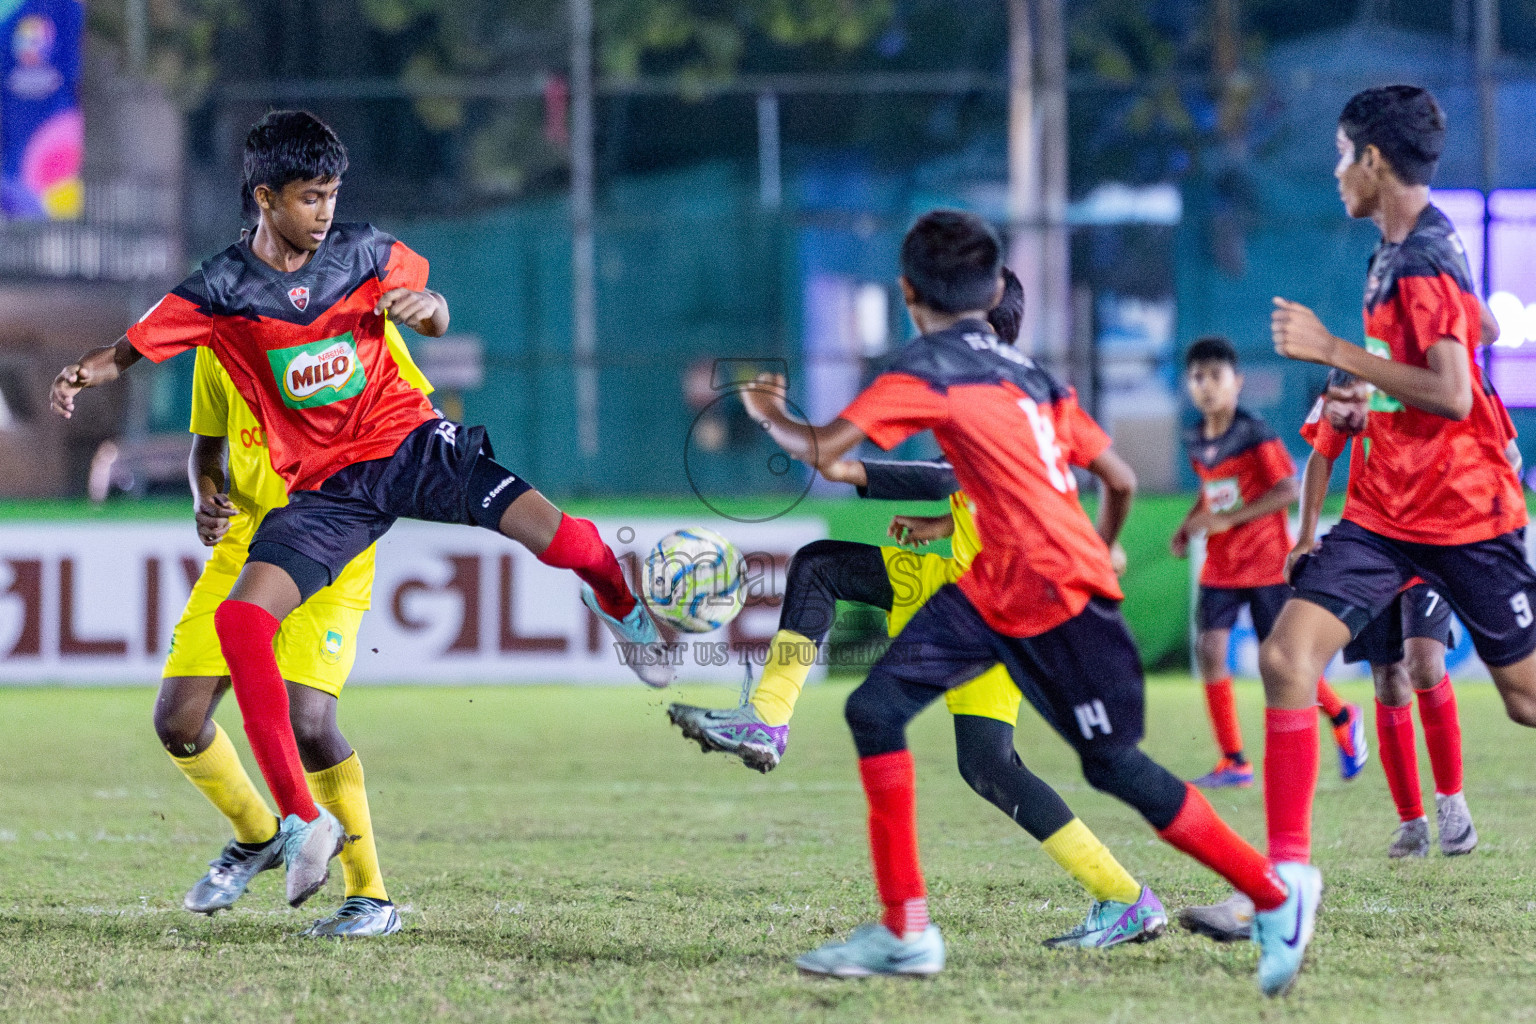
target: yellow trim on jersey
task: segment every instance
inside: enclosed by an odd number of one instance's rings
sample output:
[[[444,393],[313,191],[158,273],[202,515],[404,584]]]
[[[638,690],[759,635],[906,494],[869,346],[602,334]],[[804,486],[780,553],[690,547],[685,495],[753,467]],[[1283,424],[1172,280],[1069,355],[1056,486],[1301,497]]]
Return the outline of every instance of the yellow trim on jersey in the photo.
[[[894,637],[900,632],[922,606],[945,584],[956,581],[963,572],[958,560],[933,553],[922,553],[899,547],[882,546],[880,550],[893,593],[893,604],[888,616],[888,634]]]
[[[893,604],[888,616],[888,632],[895,637],[939,588],[958,579],[965,572],[979,545],[969,545],[963,538],[975,536],[970,505],[962,496],[958,503],[951,499],[957,527],[951,544],[956,556],[948,558],[932,553],[919,553],[899,547],[880,547],[893,593]],[[1003,665],[998,663],[973,680],[946,692],[944,701],[951,714],[993,718],[1012,725],[1017,722],[1023,695]]]
[[[1023,699],[1022,693],[1003,664],[994,665],[978,677],[945,693],[945,701],[948,711],[953,715],[968,715],[991,718],[1013,725],[1017,723]]]
[[[967,570],[981,549],[981,544],[974,520],[975,504],[961,491],[953,492],[949,499],[954,526],[951,542],[952,555],[958,566],[957,578]]]

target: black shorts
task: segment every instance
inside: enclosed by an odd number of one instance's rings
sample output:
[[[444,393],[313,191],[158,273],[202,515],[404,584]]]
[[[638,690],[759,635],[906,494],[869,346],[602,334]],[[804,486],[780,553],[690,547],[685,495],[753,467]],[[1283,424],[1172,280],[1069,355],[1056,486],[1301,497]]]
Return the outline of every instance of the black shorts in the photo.
[[[1292,577],[1297,596],[1331,611],[1357,636],[1391,605],[1399,590],[1415,576],[1420,576],[1449,603],[1466,628],[1481,659],[1492,668],[1512,664],[1536,651],[1536,573],[1526,561],[1523,528],[1482,542],[1459,545],[1431,545],[1393,540],[1346,520],[1333,527],[1314,551],[1299,560]]]
[[[1406,591],[1399,593],[1385,611],[1365,627],[1344,649],[1343,657],[1346,662],[1368,662],[1373,668],[1395,664],[1405,658],[1404,641],[1408,638],[1420,638],[1438,641],[1448,649],[1453,648],[1452,614],[1449,604],[1432,588],[1425,584],[1418,584]]]
[[[393,456],[348,465],[327,478],[318,489],[292,493],[288,505],[269,511],[254,535],[247,560],[273,563],[289,571],[305,600],[334,580],[348,563],[380,538],[400,518],[497,528],[505,508],[532,486],[494,462],[484,427],[467,427],[442,419],[425,422],[406,436]]]
[[[912,619],[872,669],[870,680],[887,673],[908,692],[930,689],[932,696],[971,680],[1001,660],[1026,698],[1066,741],[1080,751],[1138,744],[1144,732],[1144,678],[1136,647],[1115,602],[1095,596],[1080,614],[1043,634],[1028,638],[1013,638],[993,630],[954,583],[940,588]]]
[[[1247,588],[1224,588],[1200,586],[1197,602],[1196,617],[1198,630],[1232,629],[1243,605],[1248,605],[1256,634],[1260,642],[1267,638],[1281,609],[1293,593],[1289,585],[1282,583],[1267,586]]]

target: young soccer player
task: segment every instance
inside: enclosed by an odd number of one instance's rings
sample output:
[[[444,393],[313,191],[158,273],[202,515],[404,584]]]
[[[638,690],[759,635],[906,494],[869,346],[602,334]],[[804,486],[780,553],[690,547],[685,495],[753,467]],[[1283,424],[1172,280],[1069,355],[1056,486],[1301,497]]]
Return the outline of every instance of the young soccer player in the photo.
[[[1338,121],[1336,179],[1348,215],[1372,220],[1383,235],[1369,265],[1364,296],[1365,348],[1333,335],[1307,306],[1277,297],[1271,323],[1276,352],[1288,358],[1335,367],[1375,387],[1361,441],[1353,446],[1344,516],[1312,553],[1298,560],[1291,579],[1295,590],[1259,655],[1266,694],[1265,799],[1271,857],[1284,877],[1297,879],[1301,905],[1281,912],[1258,910],[1253,929],[1270,969],[1260,978],[1267,992],[1281,992],[1293,981],[1313,931],[1322,877],[1309,862],[1311,807],[1317,772],[1315,682],[1328,660],[1389,607],[1405,583],[1420,576],[1453,606],[1487,665],[1512,720],[1536,727],[1536,574],[1526,562],[1522,532],[1528,520],[1520,483],[1504,453],[1506,443],[1497,404],[1473,361],[1481,332],[1481,312],[1460,241],[1448,219],[1429,202],[1428,186],[1443,146],[1446,119],[1430,92],[1415,86],[1388,86],[1365,90],[1348,101]]]
[[[952,534],[954,557],[845,541],[820,540],[799,549],[791,561],[783,599],[780,628],[772,641],[762,676],[751,701],[735,709],[708,709],[674,703],[668,710],[673,722],[703,749],[732,753],[759,771],[773,770],[785,750],[790,716],[820,646],[831,626],[837,600],[857,602],[887,611],[889,632],[894,637],[937,589],[964,574],[979,547],[969,503],[948,464],[846,460],[826,467],[827,477],[858,486],[861,496],[893,500],[950,500],[952,514],[940,517],[897,516],[890,527],[893,538],[921,545]],[[1084,923],[1045,945],[1102,948],[1158,937],[1166,926],[1166,913],[1154,893],[1135,880],[1049,785],[1029,771],[1015,751],[1014,732],[1023,696],[999,663],[944,695],[953,718],[959,771],[971,787],[1041,843],[1045,852],[1084,887],[1093,900]],[[1107,483],[1099,530],[1116,532],[1124,522],[1134,490],[1134,473],[1108,448],[1088,461]],[[1016,338],[1025,300],[1021,283],[1005,269],[1003,299],[988,313],[988,321],[1007,344]]]
[[[1291,592],[1284,575],[1285,558],[1292,547],[1286,511],[1296,498],[1295,467],[1285,446],[1263,420],[1238,405],[1243,383],[1236,351],[1227,338],[1213,336],[1197,339],[1186,352],[1186,386],[1203,421],[1185,431],[1184,442],[1189,460],[1203,487],[1194,505],[1169,542],[1176,557],[1185,557],[1191,535],[1204,532],[1207,539],[1198,595],[1196,655],[1205,686],[1208,711],[1221,758],[1211,772],[1193,781],[1202,788],[1247,787],[1253,783],[1253,767],[1245,756],[1228,665],[1231,630],[1243,606],[1248,606],[1258,639],[1262,643]],[[1363,716],[1358,706],[1344,703],[1325,680],[1319,679],[1319,704],[1332,723],[1343,779],[1357,777],[1367,760]]]
[[[1103,432],[1079,409],[1071,393],[1026,357],[998,340],[984,318],[1001,293],[999,244],[987,225],[972,215],[940,210],[919,218],[902,243],[901,284],[910,315],[922,333],[835,421],[819,428],[788,417],[780,381],[765,380],[747,394],[749,411],[790,455],[827,467],[867,438],[886,449],[921,430],[932,430],[961,484],[976,503],[975,523],[981,544],[969,571],[941,589],[919,609],[846,704],[869,806],[869,835],[884,919],[801,957],[796,963],[806,972],[839,976],[933,973],[943,968],[944,946],[938,928],[930,923],[916,843],[914,770],[905,739],[905,724],[935,698],[1002,662],[1032,703],[1079,753],[1087,781],[1135,806],[1166,840],[1217,871],[1267,909],[1295,902],[1266,860],[1222,822],[1198,790],[1172,776],[1140,751],[1145,696],[1139,658],[1116,605],[1121,598],[1106,545],[1079,505],[1071,466],[1104,449]]]
[[[631,653],[625,660],[650,685],[666,685],[674,675],[654,622],[632,593],[616,558],[590,521],[565,516],[528,483],[495,462],[485,430],[440,419],[423,394],[403,379],[383,340],[386,315],[427,336],[442,336],[450,322],[446,299],[427,288],[428,263],[398,241],[368,225],[332,223],[347,153],[331,129],[307,112],[282,111],[268,114],[247,133],[244,157],[244,193],[259,209],[259,223],[249,239],[213,257],[156,305],[117,344],[93,350],[59,373],[52,387],[51,406],[63,416],[72,416],[79,391],[111,382],[144,356],[159,361],[196,347],[211,348],[265,431],[274,468],[288,484],[289,504],[269,511],[253,536],[245,568],[215,615],[215,627],[257,762],[282,815],[288,899],[296,907],[321,887],[345,834],[334,815],[313,803],[289,720],[289,698],[272,649],[281,621],[335,579],[400,517],[482,526],[523,544],[548,565],[574,570],[583,582],[583,601]]]
[[[210,349],[196,352],[190,425],[195,438],[190,467],[199,537],[212,551],[174,632],[154,715],[155,730],[175,765],[229,821],[236,835],[183,900],[188,911],[211,914],[234,905],[257,873],[278,866],[283,852],[278,819],[252,784],[228,738],[211,716],[230,683],[213,622],[216,609],[232,588],[244,563],[251,538],[268,509],[288,503],[285,484],[272,468],[261,427]],[[334,813],[350,840],[340,853],[347,892],[341,908],[306,931],[307,935],[360,937],[393,934],[402,926],[382,880],[360,760],[336,724],[336,703],[356,656],[356,636],[371,595],[375,551],[371,547],[349,563],[336,580],[286,619],[276,639],[277,659],[287,687],[298,752],[317,803]],[[431,391],[391,322],[385,325],[387,345],[402,377],[428,395]]]
[[[1434,779],[1439,846],[1446,857],[1470,853],[1479,841],[1463,791],[1461,733],[1456,701],[1445,663],[1446,650],[1453,645],[1450,606],[1416,575],[1395,597],[1384,613],[1371,621],[1344,649],[1345,661],[1370,663],[1375,688],[1378,749],[1400,822],[1387,851],[1390,858],[1426,857],[1431,843],[1421,796],[1411,705],[1416,692]],[[1319,398],[1301,431],[1312,447],[1303,476],[1300,538],[1287,562],[1287,569],[1317,547],[1316,531],[1333,466],[1348,444],[1350,434],[1336,429],[1324,414],[1325,398]],[[1363,424],[1368,396],[1362,395],[1358,414]]]

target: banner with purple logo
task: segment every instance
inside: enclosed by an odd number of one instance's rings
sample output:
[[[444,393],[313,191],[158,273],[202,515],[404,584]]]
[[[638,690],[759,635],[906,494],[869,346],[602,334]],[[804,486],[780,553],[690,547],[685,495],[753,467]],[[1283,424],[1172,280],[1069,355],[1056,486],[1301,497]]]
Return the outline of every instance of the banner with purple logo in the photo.
[[[81,173],[85,131],[77,93],[81,71],[84,6],[80,0],[0,0],[0,123],[0,212],[10,219],[74,219],[81,215],[84,200]]]

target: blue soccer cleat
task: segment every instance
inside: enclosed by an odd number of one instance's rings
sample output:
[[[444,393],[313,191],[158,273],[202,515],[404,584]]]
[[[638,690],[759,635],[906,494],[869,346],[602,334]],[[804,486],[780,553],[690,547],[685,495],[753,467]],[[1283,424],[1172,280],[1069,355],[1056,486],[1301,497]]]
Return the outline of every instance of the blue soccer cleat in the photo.
[[[1157,897],[1149,888],[1143,887],[1136,902],[1094,901],[1084,922],[1065,934],[1045,940],[1043,944],[1051,948],[1105,949],[1127,942],[1147,942],[1162,936],[1167,926],[1167,914]]]
[[[666,687],[675,679],[676,673],[672,663],[671,653],[643,602],[637,598],[634,607],[621,621],[603,611],[592,588],[584,583],[581,590],[582,601],[588,608],[608,629],[615,638],[622,662],[633,671],[647,685],[658,688]]]
[[[879,975],[905,975],[922,976],[936,974],[945,966],[945,947],[939,928],[931,923],[920,935],[908,940],[900,939],[883,924],[876,923],[862,926],[854,930],[846,942],[831,942],[796,959],[795,964],[802,972],[814,975],[845,978]]]
[[[1359,704],[1348,704],[1344,707],[1349,717],[1344,723],[1333,727],[1340,763],[1340,773],[1343,780],[1348,781],[1358,776],[1368,761],[1368,751],[1363,714]]]
[[[286,872],[286,894],[290,906],[298,907],[323,887],[329,876],[329,861],[339,854],[348,838],[338,819],[323,807],[319,807],[317,819],[306,823],[295,814],[290,814],[283,820],[280,831],[282,838],[282,856]]]
[[[1320,872],[1314,866],[1293,862],[1283,862],[1275,864],[1275,872],[1287,886],[1288,895],[1284,903],[1272,910],[1256,912],[1253,922],[1253,940],[1259,947],[1258,979],[1262,993],[1271,997],[1283,995],[1289,990],[1301,968],[1306,948],[1313,936],[1323,886]]]
[[[1202,789],[1243,788],[1251,787],[1254,781],[1254,768],[1250,762],[1239,763],[1233,758],[1224,756],[1210,772],[1191,781],[1193,785]]]
[[[359,938],[391,935],[401,931],[402,924],[398,912],[391,901],[358,896],[346,899],[337,911],[325,918],[316,921],[300,934],[307,937]]]
[[[283,834],[280,830],[273,838],[264,844],[248,845],[233,841],[227,844],[218,857],[210,863],[208,872],[184,896],[184,907],[191,912],[213,915],[218,910],[229,908],[241,897],[256,874],[276,867],[282,863],[284,845],[282,841]]]

